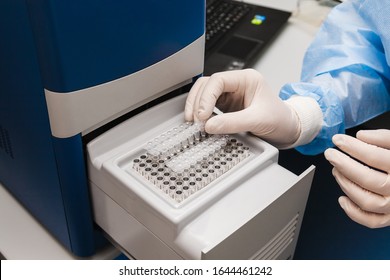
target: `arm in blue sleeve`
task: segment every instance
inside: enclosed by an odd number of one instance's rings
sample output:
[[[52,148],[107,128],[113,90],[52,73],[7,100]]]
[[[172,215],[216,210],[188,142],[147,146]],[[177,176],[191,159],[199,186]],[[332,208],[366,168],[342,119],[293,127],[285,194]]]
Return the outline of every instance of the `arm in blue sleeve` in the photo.
[[[338,133],[344,133],[345,129],[362,123],[390,109],[390,77],[389,58],[385,56],[390,50],[390,28],[386,24],[390,8],[379,0],[370,1],[349,1],[336,7],[330,14],[305,55],[300,83],[288,84],[281,89],[280,95],[282,99],[286,99],[295,94],[312,97],[318,102],[323,114],[323,121],[322,128],[314,140],[308,144],[296,149],[305,154],[317,154],[332,146],[331,137]]]

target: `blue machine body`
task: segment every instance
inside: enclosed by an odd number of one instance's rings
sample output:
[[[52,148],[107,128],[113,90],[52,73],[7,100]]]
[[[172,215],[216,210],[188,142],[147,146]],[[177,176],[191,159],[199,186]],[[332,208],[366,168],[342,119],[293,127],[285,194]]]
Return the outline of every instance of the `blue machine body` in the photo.
[[[178,0],[163,1],[89,0],[0,0],[0,181],[49,232],[74,254],[80,256],[88,256],[94,253],[105,241],[93,222],[88,187],[88,178],[85,165],[83,138],[81,133],[70,137],[58,138],[52,135],[47,106],[44,93],[45,89],[63,94],[74,91],[92,87],[118,79],[151,66],[179,51],[204,34],[204,15],[205,3],[201,0],[184,1]]]

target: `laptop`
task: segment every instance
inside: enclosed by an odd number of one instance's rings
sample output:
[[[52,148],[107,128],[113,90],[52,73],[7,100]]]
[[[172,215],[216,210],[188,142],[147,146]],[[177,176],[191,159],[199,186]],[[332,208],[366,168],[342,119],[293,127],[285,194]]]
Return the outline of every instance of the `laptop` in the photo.
[[[241,69],[249,67],[257,60],[259,55],[278,33],[287,22],[292,12],[231,0],[206,0],[206,35],[204,75],[208,76],[216,72]]]

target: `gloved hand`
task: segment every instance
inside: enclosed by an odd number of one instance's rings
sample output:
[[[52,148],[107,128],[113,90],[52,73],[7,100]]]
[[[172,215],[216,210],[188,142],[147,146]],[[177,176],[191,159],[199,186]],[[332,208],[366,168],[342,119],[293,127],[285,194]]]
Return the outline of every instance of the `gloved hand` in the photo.
[[[205,77],[199,78],[190,91],[186,102],[185,113],[185,120],[190,121],[198,120],[206,121],[205,126],[206,132],[212,134],[235,133],[248,131],[261,138],[264,139],[278,147],[284,147],[292,144],[297,140],[300,135],[300,121],[295,111],[290,105],[279,98],[276,93],[272,92],[260,73],[251,69],[231,71],[217,73],[209,77]],[[225,113],[211,118],[215,106]]]
[[[382,130],[366,130],[358,132],[355,138],[345,135],[335,135],[332,140],[336,146],[342,150],[345,154],[332,148],[325,151],[325,158],[334,166],[333,174],[346,196],[339,197],[339,203],[349,217],[354,221],[370,228],[376,228],[385,227],[390,225],[390,179],[389,175],[390,169],[390,130],[380,129]]]

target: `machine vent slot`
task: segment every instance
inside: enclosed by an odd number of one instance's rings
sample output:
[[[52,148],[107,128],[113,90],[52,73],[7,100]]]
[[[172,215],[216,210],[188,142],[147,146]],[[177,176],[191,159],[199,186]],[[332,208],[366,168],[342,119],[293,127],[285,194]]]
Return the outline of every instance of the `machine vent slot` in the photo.
[[[294,239],[297,226],[299,219],[299,213],[294,216],[286,226],[260,250],[252,257],[252,259],[259,260],[270,260],[277,259],[283,252],[291,243]]]
[[[2,150],[7,154],[13,159],[14,157],[10,136],[8,130],[7,130],[0,125],[0,150]]]

